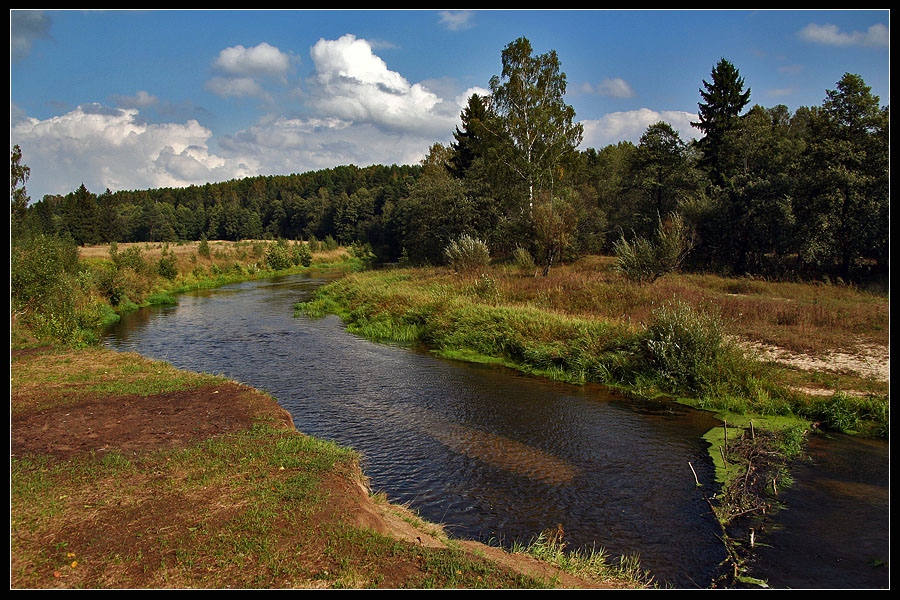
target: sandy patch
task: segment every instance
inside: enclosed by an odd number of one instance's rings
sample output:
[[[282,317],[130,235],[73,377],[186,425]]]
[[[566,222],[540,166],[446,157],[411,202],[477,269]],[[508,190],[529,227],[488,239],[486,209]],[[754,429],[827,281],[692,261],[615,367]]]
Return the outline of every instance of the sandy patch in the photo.
[[[858,344],[855,353],[836,351],[817,356],[789,351],[780,347],[754,342],[743,341],[741,345],[755,353],[762,359],[779,363],[809,371],[831,371],[841,373],[849,373],[883,382],[889,382],[890,360],[888,346],[869,344]]]

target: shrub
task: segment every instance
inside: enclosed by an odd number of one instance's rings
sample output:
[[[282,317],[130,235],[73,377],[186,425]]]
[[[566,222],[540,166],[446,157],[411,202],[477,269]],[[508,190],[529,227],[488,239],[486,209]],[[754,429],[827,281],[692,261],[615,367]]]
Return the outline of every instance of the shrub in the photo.
[[[467,235],[464,235],[459,238],[451,242],[444,250],[444,255],[449,266],[458,272],[466,272],[482,268],[488,265],[490,261],[490,254],[487,245],[482,241]]]
[[[711,388],[723,375],[719,372],[724,366],[726,347],[723,324],[718,316],[697,310],[685,302],[672,301],[653,312],[653,320],[646,331],[643,344],[649,364],[656,376],[664,380],[671,388],[696,392]]]
[[[119,253],[116,246],[111,245],[110,250],[110,257],[117,269],[129,268],[138,273],[144,273],[146,270],[146,264],[140,247],[136,246],[131,246]]]
[[[210,250],[209,246],[208,241],[205,235],[202,235],[200,238],[197,253],[202,257],[208,259],[210,258]]]
[[[293,264],[305,267],[310,266],[312,259],[312,253],[309,247],[303,241],[296,241],[292,250],[292,258]]]
[[[530,252],[526,249],[520,246],[517,246],[514,252],[514,261],[516,265],[520,270],[533,272],[536,266],[533,258]]]
[[[284,240],[280,240],[274,244],[271,244],[266,251],[265,256],[266,263],[272,270],[282,270],[290,268],[293,264],[292,255]]]
[[[74,291],[70,279],[76,275],[78,270],[78,251],[74,242],[53,236],[39,235],[38,236],[14,239],[10,249],[10,291],[13,308],[40,310],[41,305],[71,305]]]
[[[617,258],[616,268],[630,280],[649,284],[665,274],[678,269],[693,247],[693,239],[690,229],[679,214],[671,213],[665,222],[660,217],[654,241],[640,236],[630,243],[623,237],[614,244],[614,251]]]
[[[164,250],[157,264],[157,270],[160,275],[171,281],[174,281],[178,274],[176,258],[174,252],[167,252]]]

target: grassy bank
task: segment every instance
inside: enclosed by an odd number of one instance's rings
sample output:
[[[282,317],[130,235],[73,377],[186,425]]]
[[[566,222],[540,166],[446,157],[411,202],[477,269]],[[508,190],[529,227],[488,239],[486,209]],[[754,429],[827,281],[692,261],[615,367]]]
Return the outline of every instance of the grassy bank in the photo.
[[[307,272],[312,270],[349,271],[363,269],[370,257],[366,250],[314,243],[264,240],[231,242],[225,241],[114,244],[79,248],[67,240],[44,236],[15,239],[11,251],[11,298],[13,339],[23,342],[18,332],[20,325],[41,342],[54,342],[74,346],[89,346],[96,343],[102,328],[116,321],[120,315],[143,306],[173,304],[177,302],[177,294],[193,290],[213,288],[241,281]]]
[[[810,285],[746,282],[760,289],[741,303],[733,296],[742,283],[710,276],[672,275],[652,286],[632,284],[618,277],[601,259],[593,259],[535,278],[501,265],[472,275],[460,275],[441,269],[402,269],[356,273],[322,288],[311,301],[295,307],[307,315],[338,314],[351,332],[370,338],[424,344],[440,355],[458,359],[499,363],[529,373],[575,383],[596,382],[648,396],[667,395],[694,406],[728,415],[755,415],[761,426],[764,418],[795,418],[850,432],[886,437],[888,421],[887,383],[867,380],[868,394],[861,397],[845,392],[861,378],[834,372],[828,380],[835,392],[828,395],[804,393],[800,384],[822,386],[821,374],[787,368],[759,359],[739,343],[744,340],[796,347],[802,331],[806,349],[821,352],[844,347],[860,337],[871,343],[886,343],[888,299],[843,288],[835,290]],[[791,304],[797,316],[810,311],[819,317],[800,317],[789,325],[781,325],[784,304]]]
[[[614,568],[604,557],[564,555],[544,538],[515,554],[449,538],[437,526],[422,522],[409,511],[368,494],[355,451],[295,432],[289,416],[267,395],[220,377],[187,372],[127,352],[44,347],[11,350],[11,588],[287,588],[406,588],[449,588],[642,587],[639,571]]]
[[[399,269],[352,274],[320,289],[311,301],[296,305],[297,312],[312,316],[337,313],[353,333],[372,339],[422,344],[444,357],[504,365],[527,373],[574,383],[596,382],[642,396],[664,396],[695,407],[716,412],[724,424],[705,435],[716,471],[718,489],[710,499],[710,508],[722,525],[722,538],[729,556],[720,585],[751,583],[741,576],[748,549],[728,535],[725,526],[742,515],[771,513],[779,507],[778,490],[790,486],[790,463],[801,455],[805,437],[818,427],[885,438],[889,429],[888,382],[842,371],[805,370],[768,361],[751,349],[761,344],[826,356],[837,350],[853,353],[854,345],[888,345],[888,297],[840,286],[770,282],[701,275],[670,275],[652,285],[633,284],[616,275],[609,260],[596,256],[555,270],[549,277],[536,277],[507,266],[493,266],[468,275],[441,269]]]

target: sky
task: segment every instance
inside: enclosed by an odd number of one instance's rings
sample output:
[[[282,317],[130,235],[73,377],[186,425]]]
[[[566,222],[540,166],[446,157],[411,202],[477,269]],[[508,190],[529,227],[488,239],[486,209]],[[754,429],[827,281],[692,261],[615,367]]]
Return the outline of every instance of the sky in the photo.
[[[637,143],[648,126],[661,120],[670,123],[686,142],[700,135],[689,123],[696,118],[701,88],[722,57],[738,68],[753,105],[819,106],[845,73],[859,74],[884,106],[889,105],[890,10],[781,11],[613,10],[290,10],[275,11],[69,10],[10,10],[10,148],[18,144],[31,174],[25,186],[32,200],[73,191],[83,183],[92,192],[186,186],[252,176],[300,173],[342,165],[418,164],[435,142],[449,144],[469,95],[488,92],[491,76],[501,75],[503,47],[523,36],[531,42],[535,56],[555,49],[567,80],[566,99],[585,128],[581,150],[627,141]]]

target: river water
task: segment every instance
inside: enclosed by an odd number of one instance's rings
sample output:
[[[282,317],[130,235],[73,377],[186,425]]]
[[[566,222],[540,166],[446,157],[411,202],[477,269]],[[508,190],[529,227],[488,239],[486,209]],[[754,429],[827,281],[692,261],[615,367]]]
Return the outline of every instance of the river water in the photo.
[[[421,349],[367,341],[345,332],[338,318],[293,317],[293,304],[306,299],[326,278],[293,276],[245,283],[180,296],[178,306],[143,309],[125,316],[105,337],[106,346],[164,360],[180,368],[223,375],[270,393],[292,416],[297,430],[354,448],[362,455],[362,466],[373,490],[385,492],[391,501],[407,504],[426,520],[442,523],[453,536],[497,544],[529,541],[542,530],[562,526],[569,549],[602,548],[612,556],[636,556],[659,584],[680,587],[707,587],[725,553],[705,497],[715,492],[714,471],[701,435],[717,423],[709,414],[664,402],[634,402],[598,386],[577,387],[526,376],[507,369],[442,360]],[[847,582],[840,588],[869,584]],[[696,487],[692,467],[703,486]],[[758,569],[770,568],[761,560]]]

